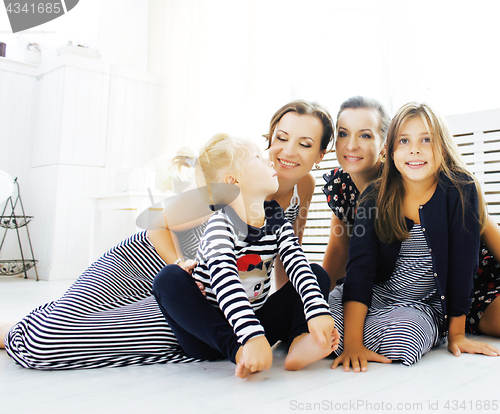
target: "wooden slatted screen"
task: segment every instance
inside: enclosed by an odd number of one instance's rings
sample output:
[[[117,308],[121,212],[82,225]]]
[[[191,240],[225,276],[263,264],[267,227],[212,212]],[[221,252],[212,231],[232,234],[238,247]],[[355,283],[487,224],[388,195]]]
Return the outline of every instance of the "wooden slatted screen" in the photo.
[[[480,181],[488,206],[488,211],[500,225],[500,109],[491,110],[451,116],[446,118],[448,122],[466,162]],[[332,212],[326,202],[326,198],[322,190],[324,183],[323,175],[338,165],[335,153],[333,152],[326,155],[321,164],[321,169],[312,171],[316,181],[316,186],[311,205],[303,240],[303,248],[310,262],[321,264],[328,241],[330,230],[330,223]]]

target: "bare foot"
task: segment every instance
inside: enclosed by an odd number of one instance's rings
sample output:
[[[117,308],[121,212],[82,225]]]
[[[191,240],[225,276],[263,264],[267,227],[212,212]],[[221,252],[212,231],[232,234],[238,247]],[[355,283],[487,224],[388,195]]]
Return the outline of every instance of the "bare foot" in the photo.
[[[253,372],[247,368],[246,368],[242,360],[242,357],[243,347],[240,347],[237,352],[235,359],[236,361],[235,376],[241,378],[245,378]]]
[[[4,340],[7,334],[10,330],[17,322],[11,321],[8,322],[0,321],[0,348],[5,348]]]
[[[310,333],[305,333],[295,338],[290,346],[288,354],[285,360],[285,369],[292,371],[299,370],[310,364],[326,357],[338,347],[338,340],[332,334],[332,341],[329,348],[326,349],[319,346],[317,342]]]

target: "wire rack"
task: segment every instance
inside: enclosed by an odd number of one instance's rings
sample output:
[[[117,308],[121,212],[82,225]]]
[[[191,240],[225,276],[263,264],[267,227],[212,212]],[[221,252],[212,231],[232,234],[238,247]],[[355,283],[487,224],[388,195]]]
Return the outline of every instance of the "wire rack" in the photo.
[[[6,202],[0,220],[0,227],[5,228],[2,240],[0,244],[0,252],[4,245],[7,234],[9,230],[15,230],[17,234],[18,245],[20,251],[21,259],[5,260],[0,260],[0,276],[15,276],[24,273],[24,277],[27,278],[27,271],[34,267],[37,282],[39,280],[36,265],[37,261],[34,256],[28,227],[28,223],[33,219],[33,216],[26,216],[20,194],[20,188],[16,177],[14,183],[17,189],[17,195],[14,199],[11,195]],[[29,251],[31,254],[31,259],[27,257],[23,248],[21,240],[20,229],[26,230],[29,247]]]

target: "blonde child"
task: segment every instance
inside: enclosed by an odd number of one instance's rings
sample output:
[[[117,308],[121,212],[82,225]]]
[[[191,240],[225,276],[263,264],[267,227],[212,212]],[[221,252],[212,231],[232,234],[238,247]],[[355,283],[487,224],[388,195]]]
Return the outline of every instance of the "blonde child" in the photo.
[[[166,266],[156,277],[153,284],[153,292],[163,313],[185,352],[191,357],[203,359],[226,358],[236,363],[235,375],[243,378],[254,372],[270,368],[272,361],[271,346],[279,340],[285,340],[289,345],[289,352],[285,362],[286,369],[297,370],[328,355],[336,349],[339,338],[325,300],[329,290],[329,277],[321,267],[315,265],[313,274],[289,222],[285,219],[283,210],[276,201],[264,201],[278,189],[277,175],[270,162],[264,159],[258,147],[251,142],[220,134],[209,141],[199,156],[197,168],[197,181],[199,186],[207,185],[210,193],[211,186],[222,183],[239,187],[240,195],[230,206],[220,205],[212,206],[217,212],[210,218],[200,244],[196,260],[198,264],[191,275],[178,266]],[[278,253],[290,280],[274,294],[269,295],[271,266]],[[205,298],[194,281],[201,282],[205,287]]]
[[[470,307],[473,276],[477,269],[481,228],[485,225],[485,207],[477,181],[464,164],[446,124],[429,106],[410,103],[402,107],[391,122],[387,139],[387,160],[384,165],[381,177],[368,187],[361,197],[350,243],[345,283],[332,291],[329,300],[332,313],[343,340],[340,344],[332,368],[342,365],[347,372],[351,365],[355,372],[366,371],[368,361],[389,363],[396,360],[408,366],[418,361],[422,355],[448,338],[448,349],[457,357],[462,352],[499,356],[500,351],[491,345],[474,341],[465,337],[465,319]]]

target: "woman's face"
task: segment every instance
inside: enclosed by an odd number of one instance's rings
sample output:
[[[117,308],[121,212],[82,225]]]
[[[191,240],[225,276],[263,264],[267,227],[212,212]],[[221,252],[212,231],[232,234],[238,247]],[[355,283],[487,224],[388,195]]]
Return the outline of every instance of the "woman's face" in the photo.
[[[338,118],[336,146],[336,152],[338,161],[343,170],[351,174],[363,174],[378,169],[381,162],[381,155],[385,149],[380,132],[380,122],[377,110],[369,108],[351,108],[343,110]]]
[[[299,115],[294,112],[287,112],[280,120],[277,124],[272,136],[271,143],[269,150],[269,158],[274,163],[274,167],[280,179],[299,181],[303,177],[310,172],[315,163],[319,163],[322,159],[325,153],[321,148],[321,140],[323,133],[323,126],[320,120],[316,117],[312,115]]]

